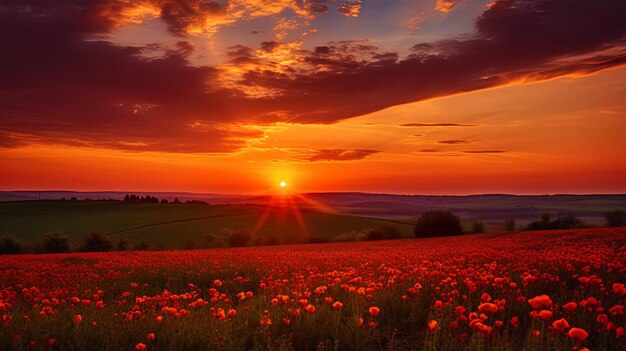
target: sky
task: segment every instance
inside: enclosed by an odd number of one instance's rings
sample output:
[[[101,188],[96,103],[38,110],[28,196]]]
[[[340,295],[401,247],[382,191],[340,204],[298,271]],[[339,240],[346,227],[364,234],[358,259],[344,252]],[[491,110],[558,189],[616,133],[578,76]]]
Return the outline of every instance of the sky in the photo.
[[[356,191],[405,194],[548,193],[626,193],[626,2],[607,0],[393,0],[247,0],[202,1],[198,0],[26,0],[0,3],[0,151],[0,190],[61,190],[178,191],[259,194],[275,189],[282,180],[296,192]]]

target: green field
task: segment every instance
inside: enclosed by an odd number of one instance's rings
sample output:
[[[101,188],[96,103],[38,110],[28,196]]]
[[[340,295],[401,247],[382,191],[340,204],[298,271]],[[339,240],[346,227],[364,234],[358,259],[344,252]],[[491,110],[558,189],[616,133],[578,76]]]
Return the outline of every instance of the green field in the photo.
[[[129,203],[114,201],[76,201],[46,200],[35,201],[0,202],[0,233],[5,233],[13,236],[20,240],[35,244],[46,234],[60,231],[77,244],[91,229],[102,229],[112,237],[147,241],[152,247],[182,248],[190,242],[199,243],[208,233],[217,233],[224,228],[254,230],[267,207],[255,205],[160,204],[138,203]],[[262,238],[276,236],[281,243],[296,243],[305,241],[309,237],[317,237],[329,239],[341,233],[354,230],[356,231],[388,225],[394,226],[407,236],[412,232],[412,223],[382,219],[306,211],[301,212],[304,225],[304,230],[290,209],[272,208],[263,225],[257,230],[257,235]]]

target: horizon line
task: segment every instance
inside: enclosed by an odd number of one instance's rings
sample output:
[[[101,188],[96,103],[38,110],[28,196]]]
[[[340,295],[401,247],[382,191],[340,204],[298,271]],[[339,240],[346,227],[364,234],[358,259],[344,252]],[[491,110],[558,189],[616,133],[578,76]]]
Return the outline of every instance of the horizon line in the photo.
[[[626,196],[626,193],[610,193],[606,192],[590,193],[513,193],[495,192],[459,194],[409,193],[370,192],[366,191],[311,191],[309,192],[295,192],[292,194],[351,194],[374,195],[397,196],[452,197],[489,196]],[[254,197],[262,197],[271,196],[271,194],[233,193],[224,193],[181,191],[148,191],[126,190],[45,190],[0,190],[0,193],[34,193],[38,192],[47,193],[107,193],[132,194],[181,194],[200,195],[223,196]]]

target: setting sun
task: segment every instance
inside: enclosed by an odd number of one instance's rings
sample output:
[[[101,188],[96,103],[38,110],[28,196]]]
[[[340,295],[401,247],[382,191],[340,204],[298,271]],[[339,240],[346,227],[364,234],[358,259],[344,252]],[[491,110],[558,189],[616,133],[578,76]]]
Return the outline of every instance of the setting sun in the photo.
[[[281,188],[285,188],[287,185],[288,184],[284,181],[281,181],[279,184],[279,185]]]

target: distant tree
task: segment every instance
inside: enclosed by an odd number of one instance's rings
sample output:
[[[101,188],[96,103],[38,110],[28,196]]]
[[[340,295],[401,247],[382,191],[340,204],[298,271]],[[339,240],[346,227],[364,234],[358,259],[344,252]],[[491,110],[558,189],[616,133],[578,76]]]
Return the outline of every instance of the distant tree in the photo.
[[[179,204],[180,202],[177,197],[174,199],[174,203],[176,204]]]
[[[415,224],[414,231],[415,236],[419,238],[428,237],[433,237],[455,235],[463,234],[460,218],[449,211],[444,211],[439,210],[435,211],[429,211],[422,213]]]
[[[556,218],[555,220],[550,222],[551,229],[571,229],[584,228],[587,226],[580,219],[576,217],[571,214],[565,216]]]
[[[607,221],[607,226],[612,227],[626,226],[626,211],[620,210],[615,210],[613,211],[607,212],[604,214]]]
[[[117,250],[120,251],[124,251],[128,250],[130,244],[128,239],[124,238],[118,238],[118,239],[115,244]]]
[[[505,229],[508,231],[515,231],[516,227],[516,220],[512,218],[505,220]]]
[[[549,226],[550,220],[551,222],[552,215],[549,213],[543,213],[541,216],[541,218],[540,223],[545,226]]]
[[[484,223],[480,222],[474,222],[472,226],[472,233],[476,234],[485,232],[485,227]]]
[[[129,194],[126,194],[123,200],[125,202],[131,201],[130,200],[130,198]]]
[[[52,233],[46,235],[42,238],[41,245],[43,249],[46,253],[65,253],[69,251],[70,241],[68,237],[63,235],[59,233]]]
[[[366,240],[370,241],[375,240],[383,240],[400,239],[404,237],[402,235],[396,227],[388,226],[380,226],[382,227],[371,229],[365,231],[366,236]]]
[[[233,230],[230,234],[227,239],[228,245],[230,247],[239,247],[248,245],[248,244],[251,240],[251,235],[249,231],[245,230]]]
[[[147,242],[143,240],[138,240],[140,241],[133,242],[132,246],[132,250],[141,251],[145,251],[149,250],[150,246],[151,245]]]
[[[167,204],[169,201],[166,199],[161,199],[160,203],[161,202],[163,204]]]
[[[360,232],[355,231],[352,231],[348,232],[342,233],[334,237],[329,241],[333,242],[351,242],[358,241],[359,233]]]
[[[93,230],[87,234],[83,241],[83,246],[82,244],[81,250],[85,252],[105,252],[110,251],[113,247],[113,242],[104,231],[100,230]]]
[[[212,248],[216,248],[227,247],[228,245],[228,240],[227,240],[231,233],[227,233],[229,234],[224,236],[223,231],[218,234],[216,234],[210,233],[205,236],[204,239],[203,247]]]
[[[5,255],[11,255],[20,253],[22,250],[22,244],[16,239],[8,234],[4,234],[4,235],[0,237],[0,254]]]
[[[545,230],[568,229],[573,229],[584,228],[588,227],[583,221],[571,214],[566,215],[557,217],[556,219],[552,219],[552,215],[548,213],[544,213],[539,221],[535,221],[530,223],[526,228],[528,230]]]

